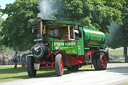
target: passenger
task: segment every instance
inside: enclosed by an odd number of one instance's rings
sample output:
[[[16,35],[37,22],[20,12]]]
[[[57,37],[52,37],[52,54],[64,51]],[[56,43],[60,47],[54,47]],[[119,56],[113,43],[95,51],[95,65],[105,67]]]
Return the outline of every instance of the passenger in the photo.
[[[79,30],[74,30],[75,34],[75,38],[76,40],[80,40],[81,37],[80,34]]]

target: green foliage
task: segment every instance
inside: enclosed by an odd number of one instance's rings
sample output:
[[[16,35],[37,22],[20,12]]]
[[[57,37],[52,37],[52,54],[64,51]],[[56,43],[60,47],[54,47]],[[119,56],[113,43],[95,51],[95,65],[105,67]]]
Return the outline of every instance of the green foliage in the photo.
[[[6,47],[2,45],[0,45],[0,52],[3,53],[6,49]],[[4,19],[0,17],[0,31],[2,29],[1,26],[2,22],[3,24]],[[0,35],[0,41],[1,41],[2,37]],[[1,42],[0,42],[0,43],[1,43]]]
[[[106,27],[110,25],[110,22],[115,22],[115,21],[121,24],[122,24],[121,19],[122,21],[121,16],[122,14],[120,10],[123,6],[123,4],[126,2],[123,0],[119,0],[118,2],[114,0],[108,0],[110,1],[106,0],[64,0],[64,4],[65,4],[63,11],[64,9],[64,20],[68,20],[73,21],[81,22],[82,24],[94,29],[98,29],[104,32],[107,32],[108,31],[108,27]]]
[[[114,4],[118,4],[116,6],[116,8],[120,8],[118,7],[121,6],[120,11],[121,9],[122,17],[121,15],[122,20],[122,24],[123,22],[122,26],[120,26],[118,31],[115,30],[116,34],[115,32],[116,35],[110,37],[112,38],[111,42],[109,42],[108,46],[110,46],[112,48],[124,47],[124,52],[125,62],[128,62],[127,52],[128,42],[127,44],[128,40],[128,0],[124,0],[122,0],[122,3],[124,1],[125,3],[124,2],[122,7],[121,1],[121,0],[118,1],[114,3]],[[121,3],[116,3],[119,2]],[[117,28],[112,28],[115,29]],[[113,3],[112,5],[113,7]],[[120,6],[117,6],[118,5]]]
[[[1,24],[3,23],[4,19],[0,17],[0,30],[1,28]]]
[[[107,45],[112,48],[118,48],[118,47],[127,47],[128,46],[128,43],[127,43],[128,42],[128,1],[127,0],[120,0],[112,4],[118,4],[116,5],[116,8],[119,8],[117,5],[121,6],[120,10],[122,15],[121,16],[122,23],[124,23],[121,25],[116,27],[112,27],[111,29],[113,29],[113,32],[112,31],[110,31],[112,35],[111,35],[111,37],[109,37],[109,39],[108,39],[109,42],[108,43]],[[121,3],[121,1],[122,1],[122,3],[124,2],[123,7]],[[120,3],[117,3],[117,2],[120,2]],[[125,3],[124,1],[126,1]],[[113,6],[111,3],[109,5],[111,4]],[[118,28],[118,30],[116,30]],[[110,40],[110,38],[112,39]],[[115,32],[113,33],[113,32]],[[109,40],[110,40],[110,41]]]
[[[16,51],[24,51],[30,49],[30,48],[34,43],[33,44],[33,39],[34,39],[36,35],[32,34],[31,31],[31,24],[34,20],[36,17],[37,12],[38,14],[38,0],[17,0],[12,4],[7,4],[5,9],[1,12],[3,12],[3,14],[8,14],[8,18],[3,22],[2,27],[3,27],[2,30],[1,34],[3,37],[2,43],[0,44],[2,44],[10,48],[11,48]]]

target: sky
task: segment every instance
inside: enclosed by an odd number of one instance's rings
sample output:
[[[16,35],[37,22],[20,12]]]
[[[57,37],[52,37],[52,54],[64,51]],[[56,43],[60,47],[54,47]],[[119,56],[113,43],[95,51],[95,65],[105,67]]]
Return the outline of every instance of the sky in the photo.
[[[6,4],[9,4],[14,2],[16,0],[0,0],[0,4],[2,9],[4,9],[6,6]],[[5,19],[7,18],[7,15],[5,15],[3,16],[1,17]]]

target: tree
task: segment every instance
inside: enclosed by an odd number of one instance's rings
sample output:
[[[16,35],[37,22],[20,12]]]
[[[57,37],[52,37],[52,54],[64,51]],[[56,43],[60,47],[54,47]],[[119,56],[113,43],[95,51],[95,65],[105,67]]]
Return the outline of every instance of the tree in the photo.
[[[0,46],[0,52],[2,53],[6,50],[5,46],[1,45]],[[4,19],[0,17],[0,31],[2,29],[1,26],[1,25],[4,20]],[[2,38],[0,35],[0,42]]]
[[[110,29],[110,34],[107,35],[107,41],[110,41],[106,43],[109,47],[114,48],[123,47],[124,48],[124,52],[125,62],[128,62],[127,49],[128,45],[127,41],[128,43],[128,19],[127,21],[128,15],[128,0],[125,1],[127,2],[123,4],[123,8],[120,9],[122,13],[122,20],[123,24],[121,25],[114,24],[117,26],[115,27],[111,26]],[[115,29],[114,31],[112,30]]]
[[[124,25],[117,25],[117,23],[113,23],[109,28],[110,33],[106,35],[106,42],[107,40],[106,45],[114,49],[116,48],[123,47],[124,48],[124,52],[125,62],[128,62],[127,51],[128,42],[127,44],[128,41],[127,36],[128,38],[127,34],[128,36],[128,30],[125,30],[125,29]]]
[[[0,46],[0,51],[2,54],[5,50],[6,49],[5,46],[1,45]],[[0,32],[2,28],[1,29],[1,24],[2,24],[4,20],[0,15]],[[0,42],[2,38],[0,35]],[[1,5],[0,7],[1,8]],[[1,10],[0,11],[1,13]]]
[[[8,18],[4,21],[2,25],[2,29],[0,34],[1,34],[3,38],[1,42],[1,44],[5,45],[7,47],[11,48],[16,51],[24,51],[30,49],[30,47],[34,44],[33,39],[34,39],[36,35],[31,33],[31,23],[33,22],[37,15],[38,11],[38,0],[17,0],[12,4],[7,4],[5,9],[2,10],[3,15],[4,14],[7,14],[8,16]]]
[[[123,40],[124,54],[125,58],[125,62],[128,62],[127,49],[128,45],[127,41],[128,43],[128,22],[127,17],[128,19],[128,0],[126,0],[126,4],[125,2],[124,6],[122,10],[122,14],[123,12],[122,16],[123,20],[122,18],[123,22],[123,29],[124,27],[123,34],[124,36]]]
[[[118,0],[118,2],[114,0],[108,0],[110,1],[106,0],[64,0],[64,4],[65,4],[63,8],[64,8],[64,14],[62,15],[66,15],[61,19],[67,20],[81,22],[82,24],[94,29],[98,29],[104,32],[108,32],[108,27],[106,27],[110,25],[110,22],[113,22],[117,21],[115,22],[122,24],[121,21],[121,16],[122,14],[120,10],[118,9],[121,9],[123,7],[123,3],[125,3],[125,1],[123,0]]]

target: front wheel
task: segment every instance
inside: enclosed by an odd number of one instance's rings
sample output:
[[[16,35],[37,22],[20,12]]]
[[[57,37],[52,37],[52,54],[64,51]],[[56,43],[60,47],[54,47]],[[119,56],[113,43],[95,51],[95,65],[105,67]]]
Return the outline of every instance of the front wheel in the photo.
[[[28,57],[27,62],[27,70],[29,77],[35,77],[36,75],[36,70],[34,68],[34,58],[32,57]]]
[[[56,73],[58,76],[62,76],[64,72],[63,65],[63,59],[61,54],[57,54],[55,57],[55,65]]]

